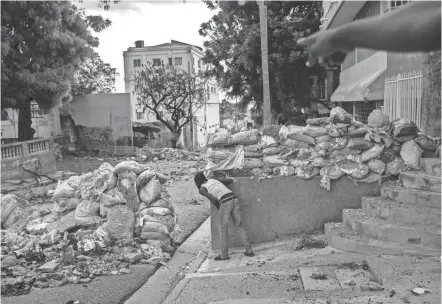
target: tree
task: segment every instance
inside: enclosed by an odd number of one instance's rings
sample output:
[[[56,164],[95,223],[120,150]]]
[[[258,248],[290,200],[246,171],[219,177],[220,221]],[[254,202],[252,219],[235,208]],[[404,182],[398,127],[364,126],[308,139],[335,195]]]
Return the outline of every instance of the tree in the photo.
[[[182,132],[182,128],[190,122],[194,115],[201,107],[205,96],[205,79],[201,74],[193,75],[169,65],[154,66],[149,62],[142,66],[142,70],[134,75],[134,91],[133,93],[137,95],[138,105],[146,108],[155,113],[157,119],[161,122],[172,132],[173,136],[171,141],[172,147],[176,148],[176,144]]]
[[[236,107],[236,105],[230,102],[226,99],[223,99],[220,104],[220,115],[223,116],[232,116],[234,111]]]
[[[110,93],[115,90],[115,78],[119,75],[111,65],[103,62],[99,55],[93,51],[92,55],[84,59],[78,71],[75,75],[72,90],[71,89],[72,95],[78,95],[97,94]]]
[[[259,11],[257,3],[253,1],[248,1],[242,6],[235,1],[213,1],[205,0],[207,7],[212,10],[220,9],[209,21],[202,24],[199,32],[206,40],[204,44],[205,52],[204,62],[214,67],[209,74],[215,76],[221,88],[225,90],[228,97],[239,97],[243,105],[253,104],[255,113],[262,109],[261,49],[260,38]],[[303,105],[308,103],[312,84],[310,76],[324,76],[324,70],[319,66],[309,70],[305,65],[308,57],[305,48],[297,45],[296,40],[320,29],[319,28],[322,5],[320,1],[269,1],[267,3],[268,11],[269,69],[272,110],[277,113],[283,112],[287,104],[296,105]]]
[[[1,108],[13,108],[19,110],[18,129],[18,139],[22,141],[32,139],[31,116],[30,101],[34,99],[44,113],[56,105],[69,101],[71,97],[71,89],[74,77],[84,59],[90,56],[93,52],[93,48],[98,46],[98,39],[92,35],[92,31],[99,32],[110,26],[111,21],[98,16],[87,16],[84,10],[78,8],[69,1],[31,1],[1,1],[1,61],[2,72],[1,87],[3,92]]]

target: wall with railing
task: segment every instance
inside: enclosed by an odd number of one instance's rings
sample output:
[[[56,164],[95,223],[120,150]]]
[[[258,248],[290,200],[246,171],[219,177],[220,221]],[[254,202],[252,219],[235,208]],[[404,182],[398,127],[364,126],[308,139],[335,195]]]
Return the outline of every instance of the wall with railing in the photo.
[[[23,168],[30,170],[39,174],[44,174],[51,173],[56,171],[56,161],[54,151],[54,143],[53,138],[43,138],[29,141],[4,144],[1,145],[1,181],[16,179],[34,177],[31,173],[26,172]]]

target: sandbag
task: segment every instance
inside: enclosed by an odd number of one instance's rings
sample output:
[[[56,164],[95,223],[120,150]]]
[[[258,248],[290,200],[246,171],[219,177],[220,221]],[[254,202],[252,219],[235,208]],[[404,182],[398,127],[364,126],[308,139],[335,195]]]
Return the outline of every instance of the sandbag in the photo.
[[[376,182],[380,183],[382,178],[381,175],[378,174],[374,172],[369,172],[364,178],[358,179],[352,178],[350,175],[349,177],[356,185],[359,183],[372,183]]]
[[[280,141],[283,141],[287,139],[288,137],[289,131],[288,127],[284,126],[281,126],[281,128],[278,134],[279,134],[279,137]]]
[[[244,146],[244,151],[247,152],[261,152],[261,146],[260,148],[259,144],[254,144],[256,145],[250,145]]]
[[[169,239],[169,236],[161,233],[155,232],[146,232],[142,231],[140,235],[140,239],[151,240],[165,240]]]
[[[411,168],[418,169],[420,166],[420,159],[423,153],[423,151],[419,146],[414,140],[410,140],[402,145],[401,152],[400,150],[400,155],[404,162],[406,166],[410,167]]]
[[[390,129],[391,134],[395,139],[400,141],[400,142],[404,142],[400,139],[404,137],[416,137],[418,133],[418,128],[414,122],[408,119],[404,118],[400,118],[393,121],[392,120],[391,127],[391,131]]]
[[[326,150],[324,151],[330,152],[334,151],[335,147],[335,145],[329,142],[324,142],[316,144],[315,149],[315,151]]]
[[[340,178],[345,175],[345,171],[344,173],[337,165],[331,165],[320,169],[320,175],[323,176],[327,176],[331,179],[329,180],[336,180]]]
[[[79,198],[73,197],[75,198],[63,198],[55,199],[54,202],[54,207],[52,211],[54,212],[58,212],[59,213],[71,210],[76,209],[80,202],[81,202]]]
[[[308,144],[304,142],[302,142],[288,138],[283,142],[280,144],[283,146],[294,148],[307,148],[308,146]]]
[[[113,173],[115,174],[119,174],[126,171],[132,172],[138,175],[140,174],[148,168],[148,167],[135,161],[123,161],[121,162],[115,166]]]
[[[343,134],[342,133],[334,124],[329,124],[331,125],[328,125],[324,128],[327,130],[327,134],[331,137],[334,138],[339,137]]]
[[[329,142],[331,141],[331,137],[327,134],[327,135],[320,136],[315,138],[315,141],[318,145],[318,143]]]
[[[316,167],[322,168],[330,165],[331,164],[331,160],[323,157],[318,157],[312,161],[312,165]]]
[[[385,150],[381,153],[380,158],[381,161],[386,164],[392,161],[397,158],[398,153],[394,151],[394,150],[390,148],[391,149],[383,149]]]
[[[333,123],[342,123],[351,124],[353,121],[353,117],[343,109],[340,107],[334,107],[330,112],[330,122]]]
[[[360,154],[361,152],[361,150],[360,149],[356,149],[344,148],[345,149],[337,150],[333,151],[329,156],[329,158],[333,158],[339,155],[343,155],[344,156],[352,154]]]
[[[244,163],[243,168],[246,169],[251,169],[263,167],[265,164],[261,159],[255,158],[244,158]]]
[[[338,137],[336,138],[335,139],[336,144],[335,142],[334,149],[336,150],[340,150],[346,148],[348,144],[348,138],[344,137]]]
[[[76,197],[75,196],[75,189],[69,186],[68,182],[67,181],[63,182],[60,179],[57,184],[55,191],[54,189],[53,199],[66,198]]]
[[[208,146],[215,146],[219,145],[222,146],[231,145],[231,141],[232,141],[230,132],[225,131],[227,132],[219,132],[211,136],[210,140],[209,138]]]
[[[386,166],[384,162],[382,160],[378,159],[371,159],[367,164],[370,170],[380,175],[382,175],[385,170]]]
[[[130,171],[126,171],[118,174],[119,177],[118,186],[117,189],[121,192],[123,196],[126,201],[126,205],[134,212],[138,210],[140,202],[138,194],[136,187],[136,183],[137,177],[135,173]]]
[[[316,143],[314,138],[304,134],[293,133],[289,133],[291,134],[288,134],[288,138],[294,140],[306,143],[311,145],[315,145]]]
[[[304,166],[302,167],[297,167],[295,170],[295,175],[300,178],[308,180],[320,174],[320,169],[312,166]]]
[[[421,149],[429,151],[435,151],[440,144],[440,139],[432,138],[429,137],[424,135],[419,135],[414,139]]]
[[[283,176],[291,176],[295,174],[295,168],[291,166],[281,166],[273,168],[273,171],[274,175]]]
[[[269,147],[275,146],[277,143],[274,137],[263,135],[260,140],[259,145],[262,149]]]
[[[264,166],[273,167],[271,168],[281,166],[288,165],[288,161],[287,160],[279,159],[277,155],[268,155],[263,157]]]
[[[368,117],[367,123],[370,127],[375,128],[381,128],[385,126],[389,123],[389,119],[388,115],[384,114],[381,110],[375,109],[377,110],[373,110]]]
[[[372,142],[364,140],[365,139],[359,138],[352,138],[348,141],[347,148],[366,150],[370,149],[374,145]]]
[[[109,208],[108,210],[106,223],[101,227],[108,232],[109,236],[112,240],[130,240],[133,238],[133,234],[135,222],[135,216],[134,212],[124,205],[116,205]]]
[[[162,216],[170,215],[172,214],[172,210],[168,208],[158,207],[149,207],[140,211],[140,215],[141,217],[145,215],[164,215]]]
[[[250,151],[245,150],[244,155],[245,158],[260,158],[264,155],[260,152],[256,152]]]
[[[377,158],[380,156],[384,149],[384,146],[376,145],[373,146],[373,147],[368,150],[362,152],[361,156],[362,160],[362,162],[367,162],[372,159]]]
[[[304,148],[299,150],[297,157],[298,160],[311,160],[317,158],[318,156],[317,152],[313,149],[309,148],[304,149]]]
[[[306,160],[290,159],[289,161],[290,165],[296,168],[296,167],[300,167],[307,166],[310,164],[310,161]]]
[[[259,131],[257,130],[250,130],[248,131],[240,132],[236,134],[232,135],[231,140],[232,145],[252,145],[258,143],[259,139]]]
[[[161,233],[166,235],[170,235],[170,229],[167,225],[157,221],[154,221],[144,220],[143,227],[142,225],[141,231],[144,232],[152,232]]]
[[[157,231],[145,229],[142,229],[142,231],[148,231],[159,232],[163,233],[168,234],[173,231],[174,228],[176,223],[175,217],[171,215],[164,215],[166,216],[158,215],[143,215],[141,218],[142,224],[142,228],[146,223],[147,222],[158,222],[162,224],[167,226],[168,230],[168,232],[167,233],[163,231]]]
[[[278,146],[274,147],[270,147],[263,150],[262,153],[264,155],[276,155],[281,153],[284,149],[284,147],[282,146]]]
[[[14,210],[18,208],[19,206],[19,201],[18,197],[14,194],[7,194],[1,196],[1,224],[5,223]]]
[[[361,127],[354,130],[350,130],[350,127],[348,133],[345,135],[352,138],[356,137],[357,138],[361,137],[363,138],[367,132],[366,128],[362,127]]]
[[[307,119],[306,122],[308,125],[315,126],[325,126],[329,124],[330,124],[330,118],[328,117],[323,117],[319,118]]]
[[[114,188],[117,187],[118,183],[118,175],[111,173],[113,174],[109,174],[107,182],[107,186],[105,190],[109,190]]]
[[[303,134],[314,138],[326,135],[328,135],[328,133],[324,127],[319,126],[315,126],[307,125],[308,126],[304,127]]]
[[[147,185],[141,188],[139,192],[139,196],[140,200],[148,205],[157,199],[160,195],[162,190],[161,183],[155,178],[151,179]]]
[[[406,166],[402,159],[400,157],[396,157],[395,160],[392,161],[387,164],[386,165],[386,172],[387,172],[391,175],[397,175],[406,168]]]
[[[281,129],[281,126],[279,125],[271,125],[273,126],[266,127],[263,129],[262,134],[265,136],[269,136],[275,139],[275,140],[279,140],[279,133]]]
[[[100,210],[99,212],[102,217],[105,217],[107,214],[108,208],[113,206],[116,205],[123,204],[121,205],[126,204],[126,200],[121,192],[116,188],[109,190],[101,194],[100,199]]]
[[[81,222],[87,221],[92,217],[100,215],[99,214],[100,206],[97,202],[85,200],[82,200],[78,205],[76,209],[75,210],[75,219],[78,221],[83,221]]]
[[[360,163],[350,161],[339,163],[339,167],[343,172],[352,177],[358,179],[365,177],[368,173],[369,172],[369,168],[367,165]]]
[[[295,125],[290,125],[287,127],[288,131],[288,135],[291,134],[296,134],[300,135],[304,134],[304,127],[299,126]]]

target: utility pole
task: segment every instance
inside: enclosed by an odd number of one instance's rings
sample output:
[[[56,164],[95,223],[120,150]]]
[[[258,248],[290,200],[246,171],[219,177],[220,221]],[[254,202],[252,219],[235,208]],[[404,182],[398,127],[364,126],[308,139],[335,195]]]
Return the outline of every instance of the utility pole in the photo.
[[[267,8],[263,0],[258,1],[260,17],[261,44],[262,66],[263,88],[263,123],[264,127],[269,127],[271,124],[271,107],[270,92],[269,79],[268,56],[268,42],[267,19]]]

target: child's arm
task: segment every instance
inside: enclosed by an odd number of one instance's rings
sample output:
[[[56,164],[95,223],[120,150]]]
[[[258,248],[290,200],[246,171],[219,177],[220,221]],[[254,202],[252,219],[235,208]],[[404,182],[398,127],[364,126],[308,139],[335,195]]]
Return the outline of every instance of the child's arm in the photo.
[[[309,53],[309,60],[308,65],[311,66],[315,64],[317,60],[321,61],[325,61],[333,55],[340,52],[347,52],[359,47],[364,48],[397,52],[426,52],[436,50],[440,50],[441,38],[441,5],[440,1],[418,1],[406,5],[392,12],[351,22],[333,29],[318,32],[308,37],[299,40],[298,44],[310,46]]]
[[[213,178],[219,181],[225,185],[229,185],[229,184],[233,183],[234,180],[230,178],[219,177],[215,177]]]

